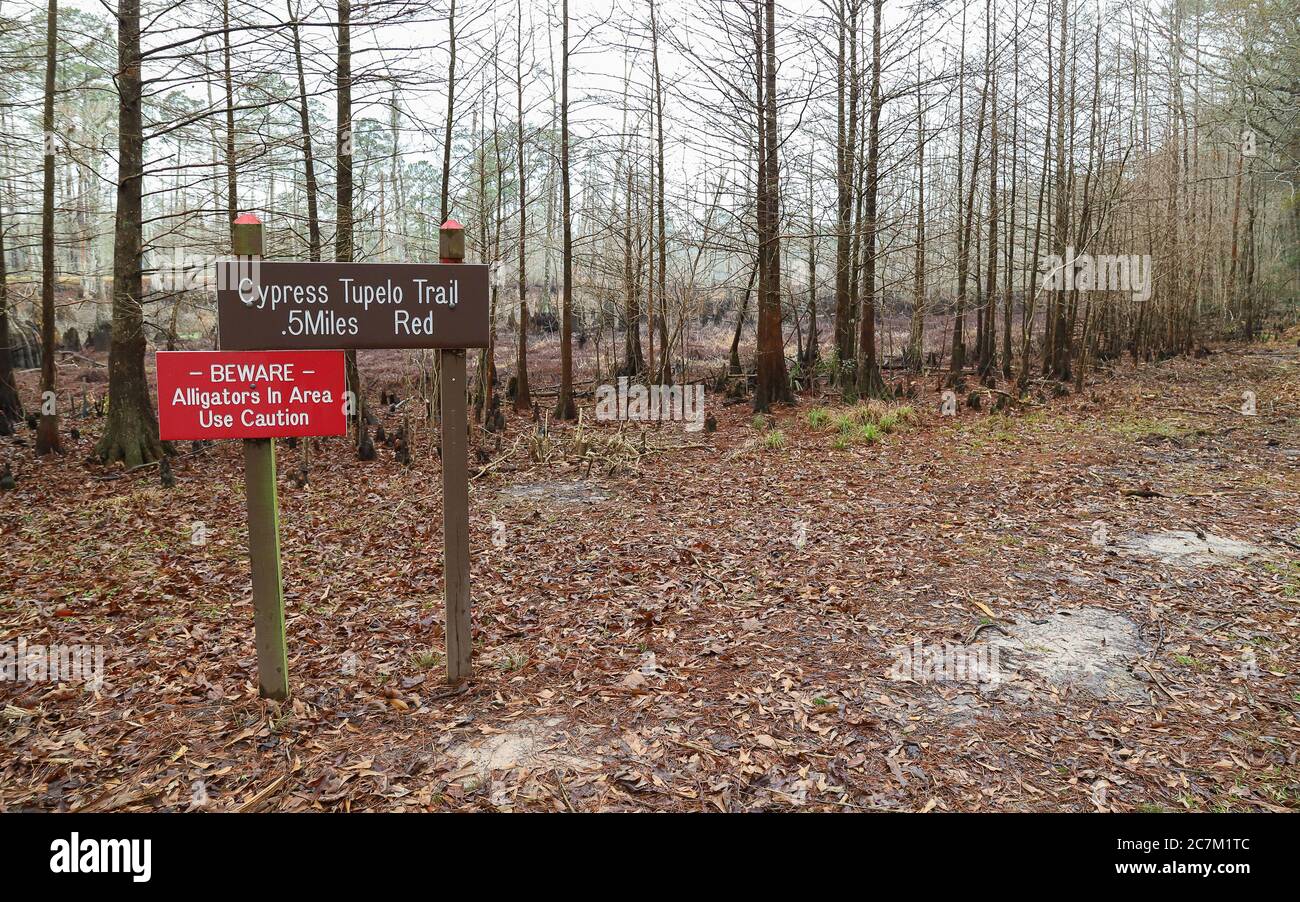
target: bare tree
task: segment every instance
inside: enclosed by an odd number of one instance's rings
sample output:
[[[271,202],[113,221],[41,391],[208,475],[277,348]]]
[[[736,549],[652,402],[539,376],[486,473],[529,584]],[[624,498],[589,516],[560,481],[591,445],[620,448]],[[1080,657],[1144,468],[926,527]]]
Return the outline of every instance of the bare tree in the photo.
[[[523,0],[517,0],[516,7],[516,123],[519,209],[518,214],[518,291],[519,317],[517,351],[515,409],[521,412],[530,411],[532,404],[528,374],[527,347],[528,340],[529,312],[527,297],[527,209],[528,203],[526,149],[524,125],[525,112],[524,103],[523,62],[524,49],[523,32]]]
[[[572,235],[569,118],[569,76],[570,72],[569,9],[568,0],[562,0],[561,94],[560,99],[560,121],[561,125],[560,156],[562,241],[562,291],[560,388],[554,414],[557,419],[568,420],[575,419],[577,414],[573,393],[572,319],[573,307],[573,239]]]
[[[782,327],[780,237],[780,183],[776,69],[775,0],[755,0],[756,70],[760,72],[758,97],[759,119],[759,191],[758,195],[760,256],[758,333],[757,337],[755,393],[753,405],[756,412],[765,412],[777,401],[793,402],[793,394],[786,369]]]
[[[111,400],[106,425],[97,448],[101,461],[122,461],[128,468],[158,459],[163,453],[145,369],[146,338],[144,333],[142,268],[144,151],[142,62],[140,42],[140,0],[118,0],[118,86],[119,90],[117,199],[114,232],[112,334],[109,362],[109,388]]]
[[[44,138],[42,225],[42,276],[41,280],[42,314],[41,336],[42,340],[41,412],[36,440],[36,454],[45,454],[61,451],[56,400],[55,367],[56,340],[54,291],[55,287],[55,235],[54,214],[56,138],[54,128],[54,104],[56,88],[58,40],[58,0],[49,0],[47,8],[43,128]]]

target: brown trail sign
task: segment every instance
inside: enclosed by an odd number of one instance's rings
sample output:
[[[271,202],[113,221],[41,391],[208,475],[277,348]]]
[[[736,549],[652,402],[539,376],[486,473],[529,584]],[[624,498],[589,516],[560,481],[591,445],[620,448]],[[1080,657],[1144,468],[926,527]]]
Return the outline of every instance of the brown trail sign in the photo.
[[[236,220],[231,235],[236,260],[219,264],[217,283],[219,347],[224,351],[438,348],[441,366],[445,628],[447,680],[454,685],[465,681],[471,672],[466,386],[465,349],[489,347],[489,266],[464,263],[463,226],[450,219],[440,229],[440,264],[262,262],[263,231],[259,219],[246,213]],[[289,695],[273,439],[245,439],[247,503],[261,695],[282,700]]]
[[[218,280],[217,299],[221,349],[226,350],[318,349],[455,349],[488,347],[489,266],[485,264],[261,262],[251,270]]]

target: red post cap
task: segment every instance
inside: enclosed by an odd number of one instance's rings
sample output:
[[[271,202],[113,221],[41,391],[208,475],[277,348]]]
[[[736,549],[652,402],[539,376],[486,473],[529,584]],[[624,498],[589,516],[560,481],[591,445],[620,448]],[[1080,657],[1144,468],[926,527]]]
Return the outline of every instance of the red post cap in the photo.
[[[260,220],[252,213],[243,213],[234,220],[231,229],[232,252],[237,256],[261,256],[264,252],[263,227]]]
[[[439,245],[439,255],[441,263],[462,263],[465,256],[465,240],[464,227],[454,219],[449,218],[440,228]]]

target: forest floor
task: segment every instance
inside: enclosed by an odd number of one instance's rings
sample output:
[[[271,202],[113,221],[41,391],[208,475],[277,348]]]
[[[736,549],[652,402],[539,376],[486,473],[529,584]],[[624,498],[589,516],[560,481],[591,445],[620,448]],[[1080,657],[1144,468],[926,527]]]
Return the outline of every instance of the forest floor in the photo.
[[[552,428],[546,462],[529,459],[532,420],[511,415],[504,437],[477,437],[492,462],[470,485],[475,678],[460,691],[442,685],[440,465],[424,434],[407,469],[384,447],[377,462],[360,464],[342,438],[319,443],[305,488],[292,481],[299,453],[280,446],[281,523],[293,701],[280,706],[257,698],[239,443],[223,442],[175,461],[176,487],[163,489],[154,469],[125,475],[85,462],[103,420],[69,420],[82,433],[63,456],[38,462],[27,444],[0,438],[19,485],[0,499],[0,643],[103,645],[103,685],[0,682],[0,810],[612,810],[1300,810],[1300,355],[1295,336],[1268,345],[1219,345],[1208,358],[1115,365],[1076,395],[942,418],[932,382],[894,429],[875,440],[821,421],[809,396],[758,425],[745,405],[709,404],[718,432],[686,432],[676,423],[648,429],[640,458],[615,442],[616,425],[586,426],[590,446],[626,459],[613,473],[564,453],[571,431]],[[964,678],[930,679],[936,649],[942,660],[979,662]],[[1242,415],[1243,391],[1255,392],[1257,415]]]

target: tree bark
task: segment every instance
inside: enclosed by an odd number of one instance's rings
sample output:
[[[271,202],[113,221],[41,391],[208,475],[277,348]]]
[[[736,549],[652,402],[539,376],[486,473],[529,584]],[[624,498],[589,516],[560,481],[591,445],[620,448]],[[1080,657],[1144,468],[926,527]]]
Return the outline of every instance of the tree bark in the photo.
[[[649,0],[651,24],[652,69],[655,111],[655,120],[657,127],[656,181],[657,251],[657,289],[659,304],[660,364],[658,382],[666,385],[672,381],[670,345],[667,321],[666,282],[666,229],[665,206],[665,149],[663,103],[661,77],[658,49],[658,30],[656,10],[656,0]]]
[[[453,130],[455,90],[456,86],[455,75],[457,57],[456,8],[456,0],[451,0],[448,19],[449,37],[449,57],[447,81],[447,111],[444,134],[440,204],[440,223],[445,222],[450,217],[449,194],[450,172]]]
[[[862,307],[856,367],[856,388],[860,396],[882,398],[887,397],[887,390],[881,377],[877,356],[876,337],[877,214],[880,144],[879,125],[883,101],[881,87],[881,23],[884,0],[872,0],[873,29],[872,38],[872,73],[865,182],[864,213],[865,222],[864,241],[864,274]]]
[[[335,260],[339,262],[350,262],[354,261],[353,148],[351,91],[352,87],[350,34],[351,0],[338,0],[338,36],[337,40],[336,107],[336,215]],[[356,425],[356,440],[360,443],[363,436],[365,417],[365,402],[355,349],[348,349],[345,353],[347,385],[355,400]]]
[[[62,451],[58,428],[55,357],[56,352],[55,307],[55,246],[54,223],[55,159],[54,106],[57,70],[57,31],[58,11],[57,0],[49,0],[47,9],[46,52],[43,122],[44,140],[42,226],[42,323],[41,328],[42,350],[41,397],[39,424],[36,439],[36,454],[41,455]]]
[[[1016,204],[1018,184],[1019,138],[1019,104],[1012,102],[1011,172],[1008,189],[1009,193],[1005,249],[1002,354],[1001,364],[1003,379],[1009,382],[1012,376],[1013,354],[1012,339],[1013,299],[1012,286],[1013,252],[1016,222]],[[1019,55],[1020,13],[1018,0],[1014,9],[1013,56],[1013,100],[1019,96]]]
[[[623,374],[631,379],[639,376],[647,369],[640,339],[639,261],[634,262],[633,247],[633,179],[632,168],[629,164],[626,174],[624,204],[625,210],[623,236],[624,250],[625,328]]]
[[[924,360],[924,320],[926,312],[925,285],[926,250],[925,195],[925,142],[924,125],[925,117],[921,91],[920,57],[917,57],[917,163],[918,171],[916,245],[914,268],[914,302],[908,348],[905,357],[905,364],[912,373],[921,373]]]
[[[1061,5],[1056,104],[1055,170],[1054,182],[1055,194],[1055,226],[1053,232],[1055,253],[1064,261],[1067,246],[1069,227],[1069,209],[1067,189],[1065,157],[1065,73],[1068,0],[1060,0]],[[1048,356],[1049,375],[1062,382],[1068,382],[1071,374],[1069,337],[1067,333],[1067,323],[1065,298],[1061,296],[1053,299],[1050,327],[1050,338],[1045,344],[1045,352]]]
[[[756,359],[756,383],[753,407],[756,412],[767,412],[775,401],[791,402],[793,398],[785,364],[782,328],[780,254],[779,149],[776,86],[775,0],[765,0],[763,14],[755,16],[763,87],[760,97],[760,164],[763,174],[759,202],[763,214],[760,235],[760,251],[764,264],[759,281],[759,312]]]
[[[987,230],[987,249],[983,317],[983,332],[981,336],[978,371],[981,382],[986,385],[993,385],[996,313],[997,271],[998,181],[998,131],[996,27],[993,11],[993,0],[988,0],[986,7],[987,40],[990,48],[985,76],[991,78],[990,104],[989,208]]]
[[[561,351],[561,382],[554,417],[563,420],[574,420],[577,415],[573,392],[572,329],[572,234],[570,178],[569,127],[569,11],[568,0],[562,0],[561,98],[560,103],[561,125],[562,284]]]
[[[142,223],[143,152],[142,99],[143,92],[140,45],[140,0],[119,0],[117,9],[118,29],[118,180],[115,218],[111,342],[109,360],[109,408],[104,432],[96,449],[101,462],[122,461],[128,468],[159,459],[166,450],[158,435],[158,427],[145,370],[146,341],[143,330]]]
[[[0,415],[11,420],[22,419],[23,411],[14,376],[10,329],[7,275],[7,263],[3,217],[3,203],[0,203]]]
[[[223,64],[225,99],[227,194],[227,208],[228,222],[233,223],[239,214],[238,205],[233,86],[231,54],[231,43],[229,9],[229,0],[222,1],[223,40]]]
[[[855,159],[857,143],[857,111],[859,91],[857,72],[857,29],[860,0],[839,0],[837,11],[838,48],[837,69],[836,217],[835,345],[837,366],[842,367],[854,357],[853,307],[851,285],[853,278],[852,247]]]
[[[747,317],[750,297],[754,289],[757,276],[762,265],[760,253],[756,258],[750,274],[742,300],[740,311],[737,318],[729,353],[729,372],[734,375],[742,373],[742,368],[739,353],[739,346],[743,325]]]
[[[292,39],[298,87],[299,115],[302,134],[302,147],[309,236],[309,260],[320,261],[322,257],[322,241],[318,207],[318,187],[315,173],[308,103],[297,11],[290,0],[286,1],[290,3],[289,12],[292,25]]]
[[[522,0],[518,0],[516,30],[517,46],[516,75],[518,175],[519,183],[518,287],[519,319],[515,408],[521,413],[530,411],[532,404],[528,375],[527,354],[527,334],[529,318],[527,294],[526,239],[527,185],[522,74]]]

